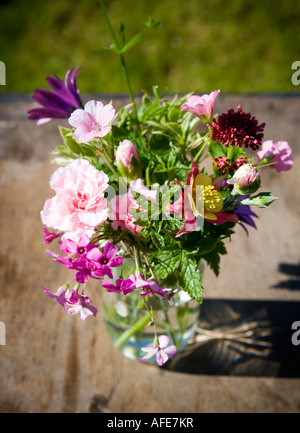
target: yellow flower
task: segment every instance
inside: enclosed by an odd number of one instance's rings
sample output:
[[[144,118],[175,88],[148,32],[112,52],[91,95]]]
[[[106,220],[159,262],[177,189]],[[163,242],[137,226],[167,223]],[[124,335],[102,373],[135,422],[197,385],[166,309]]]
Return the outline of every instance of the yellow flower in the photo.
[[[199,173],[195,176],[191,175],[190,182],[190,187],[188,195],[192,211],[195,216],[200,216],[208,220],[217,220],[216,214],[222,210],[223,204],[223,200],[222,196],[216,188],[212,184],[211,177],[203,173]]]

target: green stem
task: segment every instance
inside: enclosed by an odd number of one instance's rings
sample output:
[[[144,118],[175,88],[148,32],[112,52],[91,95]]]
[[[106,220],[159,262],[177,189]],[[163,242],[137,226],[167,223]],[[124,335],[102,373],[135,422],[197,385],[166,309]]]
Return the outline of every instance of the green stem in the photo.
[[[137,110],[134,98],[130,81],[125,61],[124,57],[121,51],[122,47],[121,47],[112,27],[109,17],[106,10],[105,5],[103,0],[99,0],[103,13],[106,22],[113,39],[115,47],[120,57],[122,69],[127,87],[128,89],[129,96],[132,103],[133,111],[137,121],[138,122]]]
[[[125,60],[123,54],[120,54],[120,56],[122,68],[123,73],[128,90],[129,96],[131,101],[134,114],[138,123],[139,123],[138,119],[137,110],[133,93],[130,81],[129,76],[125,62]]]
[[[121,336],[115,341],[114,345],[116,348],[120,348],[134,335],[142,329],[152,320],[152,316],[148,311],[143,317],[130,328],[123,332]]]
[[[114,32],[109,19],[103,0],[99,0],[101,8],[102,8],[103,14],[106,21],[108,27],[112,36],[115,46],[118,50],[120,49],[118,40],[117,39]]]
[[[209,137],[207,136],[205,136],[203,140],[204,140],[204,142],[196,156],[195,155],[194,162],[197,162],[200,158],[205,148],[209,142]]]
[[[117,178],[118,180],[119,178],[119,176],[117,172],[114,168],[112,164],[112,161],[105,149],[103,149],[100,151],[109,167],[112,172]]]

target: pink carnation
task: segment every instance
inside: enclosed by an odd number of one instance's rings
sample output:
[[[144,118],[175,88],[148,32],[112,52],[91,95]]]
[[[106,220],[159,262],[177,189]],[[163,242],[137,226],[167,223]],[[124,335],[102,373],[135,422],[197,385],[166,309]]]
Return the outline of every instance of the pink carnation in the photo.
[[[142,179],[138,179],[131,182],[127,193],[116,196],[110,201],[111,207],[111,211],[112,227],[117,230],[119,227],[123,230],[128,230],[135,234],[139,234],[141,227],[135,224],[135,220],[131,212],[130,208],[141,210],[139,205],[134,198],[133,192],[139,193],[145,196],[153,202],[155,202],[156,190],[151,190],[145,186]]]
[[[108,177],[103,171],[99,171],[86,160],[78,159],[66,166],[58,168],[52,175],[50,181],[51,188],[55,191],[56,195],[50,199],[47,199],[41,212],[41,219],[44,224],[49,227],[64,232],[64,237],[78,242],[81,237],[86,233],[90,238],[94,231],[94,228],[106,220],[108,212],[107,205],[107,201],[104,196],[104,192],[108,186]]]
[[[103,102],[91,100],[85,104],[84,109],[78,109],[73,112],[69,118],[69,122],[72,126],[76,128],[74,132],[74,138],[79,141],[84,142],[89,142],[98,137],[103,137],[110,131],[111,127],[109,124],[112,120],[115,114],[115,110],[111,104],[103,105]]]
[[[213,116],[213,108],[215,100],[221,90],[216,90],[209,94],[205,94],[201,96],[195,95],[190,96],[186,103],[182,104],[181,109],[183,111],[190,111],[206,121],[210,121]]]
[[[284,141],[273,142],[273,140],[267,140],[262,143],[262,150],[256,153],[259,161],[266,158],[271,162],[276,164],[268,166],[262,168],[274,168],[277,172],[286,171],[292,168],[293,164],[292,150],[288,143]]]

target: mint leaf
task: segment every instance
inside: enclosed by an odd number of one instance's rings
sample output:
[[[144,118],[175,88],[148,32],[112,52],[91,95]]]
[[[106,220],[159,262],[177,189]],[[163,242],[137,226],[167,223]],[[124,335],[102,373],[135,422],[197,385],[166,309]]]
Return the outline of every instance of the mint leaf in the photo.
[[[217,277],[219,275],[220,269],[220,255],[224,255],[227,253],[226,248],[223,242],[219,242],[215,248],[211,251],[207,253],[202,256],[206,261]]]
[[[180,282],[182,285],[183,290],[187,292],[190,296],[192,298],[199,302],[202,302],[203,293],[204,289],[201,283],[201,273],[197,266],[196,260],[189,257],[185,251],[181,251],[181,260],[179,276]]]
[[[154,261],[154,265],[153,269],[154,273],[158,278],[165,279],[174,273],[179,266],[181,262],[181,249],[175,249],[173,250],[166,250],[154,252],[151,256]]]

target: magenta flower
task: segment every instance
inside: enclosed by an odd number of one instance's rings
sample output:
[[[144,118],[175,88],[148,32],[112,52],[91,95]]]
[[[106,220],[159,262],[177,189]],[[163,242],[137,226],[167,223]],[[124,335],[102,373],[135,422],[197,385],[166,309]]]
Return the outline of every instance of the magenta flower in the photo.
[[[111,126],[109,124],[112,120],[115,114],[115,110],[111,104],[103,105],[103,103],[99,101],[91,100],[85,104],[84,109],[78,109],[74,111],[71,115],[69,119],[69,123],[75,128],[74,134],[74,138],[78,141],[83,142],[89,142],[98,137],[103,137],[111,130]]]
[[[213,109],[214,103],[216,98],[220,92],[220,90],[216,90],[209,94],[205,94],[201,96],[195,95],[190,96],[187,102],[181,105],[181,111],[191,111],[199,117],[204,121],[209,122],[212,120],[213,114]]]
[[[66,239],[68,238],[63,237],[60,243],[60,247],[61,251],[67,254],[84,257],[82,256],[86,256],[87,252],[91,249],[96,247],[97,246],[93,244],[89,244],[90,240],[89,236],[85,234],[79,239],[77,243],[71,239]]]
[[[115,248],[113,244],[108,242],[104,247],[103,252],[101,252],[95,245],[87,254],[87,259],[91,260],[95,266],[94,275],[104,276],[106,275],[113,279],[113,273],[111,269],[113,267],[117,267],[121,265],[125,257],[115,257],[118,252],[118,248]]]
[[[80,313],[80,318],[83,320],[92,315],[96,316],[97,312],[96,308],[90,305],[91,301],[89,297],[81,295],[75,290],[67,290],[65,296],[67,300],[67,305],[69,306],[68,311],[67,309],[68,314],[74,315],[78,313]]]
[[[108,275],[112,279],[113,275],[111,268],[120,266],[124,258],[122,257],[115,257],[118,252],[117,248],[114,248],[113,244],[107,243],[104,248],[103,253],[99,250],[97,245],[93,244],[89,244],[89,238],[85,234],[77,243],[72,240],[63,238],[60,244],[60,250],[66,254],[66,256],[62,256],[49,250],[45,251],[54,258],[53,260],[62,264],[71,270],[76,270],[75,278],[78,283],[86,283],[89,278],[98,279],[103,279],[104,275]]]
[[[262,161],[264,158],[268,162],[274,163],[274,165],[270,165],[262,168],[270,168],[274,169],[278,172],[290,170],[292,168],[293,164],[292,150],[288,143],[284,141],[273,142],[273,140],[267,140],[262,143],[262,151],[257,152],[258,162]]]
[[[82,159],[77,159],[68,165],[58,168],[52,175],[50,181],[51,188],[55,191],[56,195],[50,199],[46,200],[41,215],[42,223],[48,227],[64,232],[63,237],[74,240],[76,242],[84,235],[91,237],[95,227],[106,221],[108,213],[107,202],[104,193],[108,186],[108,177],[103,171],[99,171],[86,160]]]
[[[92,315],[96,316],[97,312],[96,308],[90,305],[91,301],[89,297],[81,295],[75,289],[73,290],[67,289],[68,283],[64,286],[60,286],[56,294],[52,292],[43,286],[43,289],[46,295],[50,297],[55,299],[61,305],[62,305],[65,311],[72,315],[79,313],[82,320],[85,320],[88,316]]]
[[[128,277],[129,278],[121,279],[116,279],[115,284],[112,283],[108,281],[104,281],[102,284],[102,288],[103,287],[109,292],[122,293],[122,291],[124,295],[126,295],[130,293],[134,290],[136,289],[136,278],[133,274]]]
[[[41,108],[34,108],[28,111],[28,118],[31,120],[36,120],[38,125],[43,124],[55,118],[68,118],[73,111],[81,107],[82,103],[76,85],[77,74],[78,74],[80,68],[68,70],[65,77],[65,81],[63,81],[59,78],[55,76],[47,77],[45,81],[50,85],[54,92],[46,89],[37,89],[32,98],[43,107]]]
[[[231,107],[228,112],[220,115],[216,121],[214,118],[211,126],[211,137],[213,141],[222,143],[226,146],[232,145],[236,145],[240,147],[244,146],[246,148],[250,147],[254,150],[257,150],[261,144],[263,136],[263,131],[266,123],[258,124],[256,117],[252,117],[250,113],[244,113],[240,105],[238,106],[238,110],[236,113]]]
[[[142,296],[146,296],[152,294],[156,294],[164,297],[166,294],[169,301],[170,297],[168,293],[169,291],[170,293],[171,289],[162,289],[156,282],[151,280],[152,279],[144,280],[143,281],[142,277],[138,277],[137,282],[137,287],[140,288],[144,288],[144,290],[139,294]]]
[[[55,239],[63,235],[63,233],[58,231],[52,232],[48,231],[48,229],[46,228],[42,228],[42,230],[44,233],[43,242],[44,244],[48,244],[50,243]]]
[[[58,292],[54,293],[49,290],[45,287],[42,287],[46,295],[56,300],[58,304],[63,306],[63,307],[66,312],[66,307],[67,301],[65,297],[66,290],[66,286],[60,286],[57,291]]]
[[[143,362],[147,359],[148,359],[155,355],[156,357],[156,361],[159,366],[161,366],[167,362],[170,355],[171,356],[175,356],[177,353],[177,349],[175,345],[168,346],[170,341],[169,337],[165,335],[162,335],[158,337],[158,341],[155,345],[154,347],[144,347],[140,349],[143,351],[148,353],[140,360]]]

